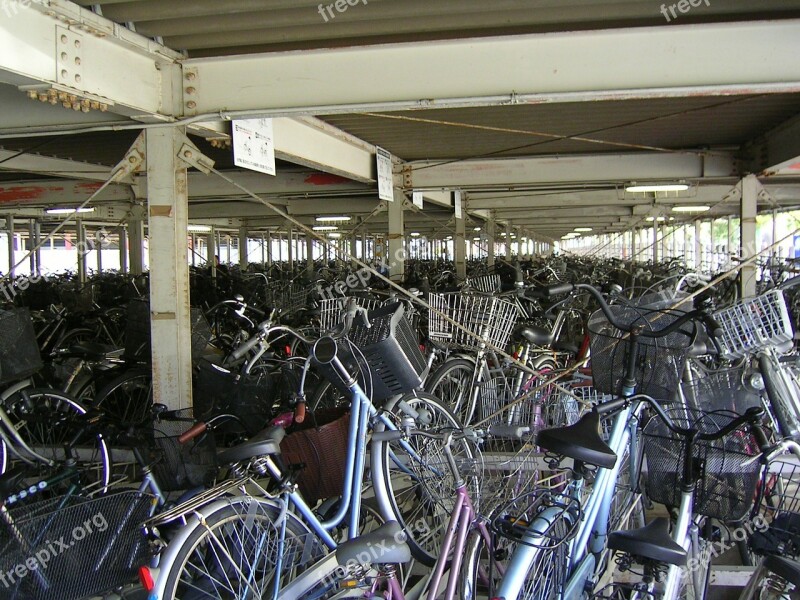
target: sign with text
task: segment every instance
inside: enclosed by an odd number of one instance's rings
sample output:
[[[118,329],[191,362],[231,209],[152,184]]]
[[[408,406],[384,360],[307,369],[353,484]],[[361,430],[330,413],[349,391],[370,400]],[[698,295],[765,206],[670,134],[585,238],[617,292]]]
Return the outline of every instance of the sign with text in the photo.
[[[233,135],[232,145],[235,165],[274,176],[276,172],[273,132],[273,122],[271,118],[260,118],[257,119],[234,120],[232,125]]]
[[[389,152],[379,147],[376,147],[377,168],[378,190],[379,200],[394,201],[392,163],[391,156]]]

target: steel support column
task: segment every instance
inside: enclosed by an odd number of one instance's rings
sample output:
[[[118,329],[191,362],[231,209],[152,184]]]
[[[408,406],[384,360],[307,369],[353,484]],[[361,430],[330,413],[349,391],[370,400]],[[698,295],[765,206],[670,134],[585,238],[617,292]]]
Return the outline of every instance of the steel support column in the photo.
[[[8,258],[9,264],[7,272],[9,278],[12,279],[15,277],[15,254],[14,247],[15,249],[14,228],[14,218],[11,214],[6,217],[6,218],[8,253]]]
[[[383,259],[389,264],[389,275],[392,281],[401,281],[404,277],[404,263],[405,253],[403,248],[404,226],[404,205],[405,197],[401,190],[394,189],[394,202],[388,202],[388,238],[387,242],[388,250],[388,255]]]
[[[747,261],[758,253],[756,242],[756,225],[757,205],[759,189],[759,182],[755,175],[750,174],[742,180],[740,232],[740,256],[743,261]],[[756,287],[757,269],[754,263],[741,268],[741,297],[750,297],[756,295]]]
[[[496,223],[495,214],[492,210],[486,224],[487,243],[488,249],[487,264],[491,267],[495,265],[495,251]]]
[[[134,275],[141,275],[144,271],[144,221],[139,218],[134,218],[129,220],[127,225],[128,229],[129,255],[130,272]]]
[[[150,281],[151,349],[153,369],[153,401],[175,409],[192,406],[191,328],[189,289],[189,270],[185,252],[188,217],[188,198],[187,165],[178,159],[178,155],[185,138],[176,128],[146,130],[147,186],[150,245]]]
[[[701,221],[697,219],[694,223],[694,268],[697,272],[701,272],[702,266],[702,254],[701,231]]]
[[[310,235],[306,235],[306,245],[307,251],[306,266],[307,272],[309,276],[313,276],[314,268],[313,248],[314,244],[314,238]]]
[[[466,244],[465,219],[455,219],[455,226],[454,249],[455,258],[456,276],[461,280],[466,279]]]
[[[128,256],[128,242],[127,227],[121,226],[118,230],[118,247],[120,263],[120,271],[123,273],[127,273],[129,269]]]
[[[218,274],[217,267],[218,256],[217,233],[215,227],[212,225],[207,240],[208,248],[207,252],[208,256],[208,262],[210,266],[210,272],[212,281],[216,281],[217,275]]]
[[[76,237],[77,259],[77,273],[79,282],[82,284],[86,282],[87,271],[86,252],[86,234],[82,219],[79,218],[75,220],[76,226]]]
[[[239,228],[238,236],[239,266],[241,272],[245,272],[248,267],[248,236],[246,227],[243,226]]]

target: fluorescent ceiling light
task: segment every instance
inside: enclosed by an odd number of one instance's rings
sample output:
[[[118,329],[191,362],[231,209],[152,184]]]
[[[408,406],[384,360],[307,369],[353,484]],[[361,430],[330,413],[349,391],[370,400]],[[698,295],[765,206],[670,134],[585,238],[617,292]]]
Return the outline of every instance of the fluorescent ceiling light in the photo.
[[[339,228],[335,226],[314,226],[312,230],[320,232],[331,231],[335,231]]]
[[[56,215],[63,214],[88,213],[94,212],[96,207],[85,207],[83,208],[52,208],[45,211],[48,214]]]
[[[476,227],[475,226],[474,231],[480,231],[481,229],[480,227]]]
[[[645,184],[637,185],[635,182],[625,188],[627,192],[637,193],[656,192],[672,192],[685,191],[689,189],[689,185],[684,183],[672,184]]]
[[[187,227],[187,231],[190,232],[203,233],[207,233],[211,231],[211,226],[205,225],[197,225],[189,224]]]
[[[336,239],[337,238],[341,238],[341,233],[333,232],[328,234],[328,237]]]
[[[482,239],[479,237],[475,237],[474,236],[473,241],[479,241]]]
[[[657,221],[662,222],[666,220],[664,216],[654,217],[651,216],[646,218],[646,221],[650,222]]]
[[[593,228],[589,227],[577,227],[573,230],[576,232],[582,233],[586,232],[590,232],[593,231]]]
[[[316,222],[349,222],[352,218],[349,216],[345,216],[343,215],[339,216],[333,215],[335,216],[320,216],[316,217]]]
[[[697,213],[709,211],[711,207],[707,205],[677,205],[672,207],[672,212],[685,213]]]
[[[418,232],[411,232],[410,235],[412,237],[419,237],[420,235],[420,233]]]

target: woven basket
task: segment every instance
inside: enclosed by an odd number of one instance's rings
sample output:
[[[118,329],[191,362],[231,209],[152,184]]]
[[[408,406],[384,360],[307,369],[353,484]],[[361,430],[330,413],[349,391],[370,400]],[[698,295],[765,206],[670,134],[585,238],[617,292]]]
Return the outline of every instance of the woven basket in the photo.
[[[285,461],[291,465],[298,465],[302,467],[297,481],[298,487],[307,503],[312,506],[320,500],[342,494],[346,467],[348,432],[350,413],[342,414],[341,410],[318,411],[315,417],[309,414],[305,422],[305,429],[298,429],[287,435],[281,443],[281,450]]]

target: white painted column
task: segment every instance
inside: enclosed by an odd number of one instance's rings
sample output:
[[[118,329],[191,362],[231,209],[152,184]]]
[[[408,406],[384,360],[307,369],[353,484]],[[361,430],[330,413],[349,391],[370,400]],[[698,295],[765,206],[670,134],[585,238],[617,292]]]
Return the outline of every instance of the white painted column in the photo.
[[[701,221],[697,219],[694,223],[694,268],[697,272],[701,272],[702,262],[702,254],[701,231]]]
[[[248,236],[247,227],[241,226],[238,233],[239,266],[240,272],[245,272],[248,267]]]
[[[398,189],[394,189],[394,202],[388,202],[388,239],[385,246],[388,246],[388,252],[384,259],[389,265],[390,280],[394,281],[401,281],[404,277],[404,261],[403,248],[404,226],[404,194]]]
[[[173,409],[192,406],[191,329],[189,295],[189,270],[185,255],[186,235],[188,223],[188,187],[186,166],[177,156],[184,138],[176,128],[146,130],[147,182],[150,246],[150,281],[151,349],[153,369],[153,398],[155,403],[162,403]]]
[[[76,226],[76,237],[77,259],[77,275],[80,283],[86,283],[87,271],[86,251],[87,247],[86,242],[86,234],[82,219],[79,218],[75,220]]]
[[[127,250],[128,241],[127,228],[124,226],[120,226],[118,230],[118,247],[120,263],[120,271],[123,273],[127,273],[129,269],[128,258],[128,248]]]
[[[14,232],[14,219],[13,215],[8,215],[6,218],[8,251],[9,266],[7,272],[8,278],[13,279],[15,275],[15,254],[14,249],[15,245]]]
[[[742,180],[741,214],[740,227],[740,257],[745,261],[755,256],[758,252],[756,245],[756,219],[759,182],[755,175],[750,174]],[[756,290],[757,267],[753,264],[741,268],[741,297],[755,296]]]
[[[210,267],[210,273],[213,281],[215,281],[217,277],[217,267],[218,247],[217,240],[218,242],[217,233],[215,227],[211,226],[210,232],[208,236],[208,260]]]
[[[314,238],[308,234],[306,237],[306,246],[307,252],[306,265],[306,269],[309,276],[312,276],[314,271],[314,265],[313,252]]]
[[[465,219],[455,219],[456,228],[455,226],[454,248],[455,258],[456,276],[462,280],[466,278],[466,242]]]
[[[490,268],[495,265],[495,249],[496,227],[495,212],[491,210],[489,218],[486,223],[487,247],[488,250],[487,263]]]

